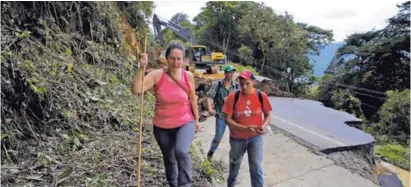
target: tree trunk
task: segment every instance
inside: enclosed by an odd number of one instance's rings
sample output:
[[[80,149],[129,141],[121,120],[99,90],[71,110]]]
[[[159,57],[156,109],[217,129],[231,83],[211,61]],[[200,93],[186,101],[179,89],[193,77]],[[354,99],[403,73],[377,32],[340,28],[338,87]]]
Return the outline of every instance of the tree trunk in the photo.
[[[261,66],[260,73],[261,76],[263,76],[263,72],[265,63],[267,59],[267,56],[264,51],[263,56],[263,62]]]
[[[293,77],[292,72],[289,73],[289,75],[288,73],[286,78],[288,83],[287,87],[288,85],[288,92],[292,93],[294,91],[293,86],[294,88],[294,75]]]
[[[288,83],[288,79],[286,76],[285,81],[288,94],[289,92],[290,94],[290,87]]]
[[[227,53],[230,40],[231,34],[232,33],[229,33],[227,38],[223,41],[223,53],[226,57],[226,61],[228,61],[228,57]]]
[[[226,49],[226,40],[228,39],[224,38],[223,40],[222,47],[223,53],[226,57],[225,59],[227,59]]]
[[[263,76],[263,74],[264,66],[267,60],[267,45],[264,45],[264,43],[261,47],[262,52],[263,56],[263,61],[261,65],[260,71],[260,75]],[[263,43],[262,41],[261,43]]]

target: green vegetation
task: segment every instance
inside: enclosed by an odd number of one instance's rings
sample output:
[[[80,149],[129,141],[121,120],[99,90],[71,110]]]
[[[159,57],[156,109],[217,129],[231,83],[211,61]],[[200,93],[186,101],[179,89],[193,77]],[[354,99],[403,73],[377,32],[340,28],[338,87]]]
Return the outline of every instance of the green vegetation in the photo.
[[[410,147],[406,147],[399,144],[385,144],[382,146],[377,146],[375,147],[375,151],[376,155],[382,157],[382,159],[394,164],[394,165],[401,166],[402,169],[409,170],[410,168],[410,162],[409,158],[410,154]]]
[[[363,130],[373,135],[377,140],[378,145],[398,144],[405,147],[409,147],[409,95],[410,81],[409,77],[410,69],[410,1],[398,5],[398,13],[389,19],[388,23],[383,29],[349,35],[339,49],[326,71],[323,77],[316,78],[313,74],[313,65],[309,63],[308,56],[318,55],[319,51],[326,45],[334,41],[332,30],[326,30],[313,25],[296,22],[290,14],[286,13],[282,15],[276,13],[269,7],[262,3],[250,2],[207,2],[200,13],[190,22],[185,14],[181,13],[176,14],[172,20],[193,32],[200,44],[210,46],[211,50],[221,51],[227,56],[229,60],[243,66],[237,66],[240,71],[244,68],[253,69],[260,75],[273,79],[277,86],[283,90],[288,90],[296,96],[317,100],[323,102],[325,106],[348,112],[364,120]],[[176,39],[182,39],[175,35],[170,30],[167,40]]]
[[[138,139],[138,131],[143,132],[142,156],[142,186],[164,186],[168,183],[165,178],[163,160],[158,146],[153,136],[151,119],[154,113],[155,99],[151,92],[145,92],[143,129],[138,128],[141,102],[130,91],[131,80],[135,73],[134,61],[128,50],[131,41],[146,31],[148,24],[146,19],[152,16],[153,2],[3,2],[1,6],[2,15],[1,22],[2,42],[2,61],[1,76],[2,81],[1,158],[2,173],[1,184],[8,186],[136,186]],[[198,169],[194,171],[195,185],[208,186],[209,182]],[[137,34],[126,30],[132,20],[137,28]],[[140,50],[145,40],[137,40]],[[193,162],[195,168],[200,168],[201,162]],[[136,10],[126,12],[120,10]],[[131,18],[126,16],[131,13]]]
[[[143,161],[144,178],[143,185],[162,186],[166,183],[164,177],[161,155],[152,136],[151,128],[137,129],[140,102],[129,92],[130,81],[134,73],[134,61],[128,51],[134,41],[142,50],[144,36],[149,29],[149,23],[154,7],[152,2],[3,2],[1,6],[2,15],[1,19],[2,45],[1,61],[2,87],[2,124],[1,128],[2,184],[13,185],[32,184],[36,186],[63,185],[79,186],[83,185],[134,186],[137,155],[137,131],[144,130]],[[410,92],[409,66],[410,38],[410,1],[400,4],[398,13],[388,20],[387,26],[382,29],[353,34],[347,38],[329,66],[325,75],[317,80],[313,74],[313,65],[309,63],[308,54],[316,55],[323,46],[333,41],[333,31],[295,21],[291,14],[280,15],[262,3],[250,2],[207,2],[200,13],[191,22],[185,14],[178,13],[171,20],[192,31],[200,44],[210,46],[211,50],[222,51],[240,71],[245,68],[275,80],[277,87],[286,88],[296,96],[303,96],[321,101],[327,106],[349,112],[364,120],[363,130],[372,134],[377,140],[376,154],[400,167],[409,168],[410,124],[409,118]],[[206,178],[219,175],[218,163],[193,162],[197,172],[205,175],[195,175],[198,185],[208,184]],[[145,124],[151,124],[154,96],[147,92],[145,104]],[[169,30],[164,34],[166,42],[180,38]],[[149,48],[154,46],[153,36],[149,34]],[[136,33],[124,29],[124,25],[136,29]],[[149,51],[150,59],[157,52]],[[317,82],[317,87],[308,88]]]
[[[307,98],[316,99],[324,103],[323,105],[351,113],[364,120],[363,130],[371,134],[376,138],[377,142],[376,154],[380,155],[388,161],[402,168],[409,168],[410,126],[410,122],[409,118],[410,112],[410,78],[410,45],[409,47],[410,39],[410,2],[408,1],[398,5],[399,10],[397,14],[390,18],[387,26],[380,30],[375,30],[362,33],[351,34],[345,41],[345,44],[338,50],[334,59],[327,69],[326,74],[318,80],[318,86],[309,91],[306,95]]]
[[[248,70],[252,71],[255,75],[259,75],[259,74],[255,69],[254,67],[250,66],[246,66],[239,64],[230,62],[229,65],[230,65],[236,68],[238,72],[240,72],[244,70]]]
[[[331,103],[333,103],[333,108],[350,113],[358,117],[359,118],[364,118],[363,113],[361,108],[361,104],[360,100],[352,95],[349,90],[334,90],[331,99]]]
[[[214,181],[218,183],[224,182],[224,167],[223,169],[224,164],[222,160],[216,161],[210,161],[204,157],[205,153],[204,152],[204,147],[201,143],[200,141],[194,141],[190,149],[191,156],[194,163],[199,163],[199,165],[195,165],[194,167],[198,167],[198,169],[202,174],[205,177],[210,181]]]
[[[226,55],[229,61],[235,62],[250,69],[254,69],[260,75],[268,77],[279,82],[277,86],[285,88],[287,82],[291,93],[298,96],[302,95],[314,80],[313,67],[309,62],[307,54],[318,54],[319,50],[325,45],[332,42],[332,31],[303,23],[296,22],[292,16],[288,14],[282,15],[277,14],[269,7],[262,3],[250,2],[213,2],[209,1],[199,14],[195,16],[192,23],[187,19],[187,15],[183,13],[177,13],[171,20],[192,31],[196,38],[198,43],[204,45],[209,46],[211,50],[220,51]],[[167,30],[164,38],[166,42],[175,39],[185,40],[175,35],[172,31]]]

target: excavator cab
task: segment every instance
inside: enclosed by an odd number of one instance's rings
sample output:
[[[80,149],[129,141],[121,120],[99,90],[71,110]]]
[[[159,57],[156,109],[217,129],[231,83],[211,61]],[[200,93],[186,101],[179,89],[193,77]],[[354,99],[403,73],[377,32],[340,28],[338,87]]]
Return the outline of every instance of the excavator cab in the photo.
[[[207,48],[204,46],[193,46],[192,49],[192,59],[190,59],[196,62],[203,62],[204,59],[208,59],[209,53],[207,53]]]

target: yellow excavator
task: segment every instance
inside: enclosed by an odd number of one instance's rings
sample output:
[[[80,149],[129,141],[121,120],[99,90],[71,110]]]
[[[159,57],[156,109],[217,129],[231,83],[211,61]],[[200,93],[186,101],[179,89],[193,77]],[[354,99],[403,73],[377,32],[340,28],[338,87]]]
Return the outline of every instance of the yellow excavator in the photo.
[[[163,38],[162,34],[164,30],[161,30],[161,26],[163,26],[167,29],[169,29],[181,37],[185,39],[190,42],[190,47],[186,49],[185,54],[186,54],[185,69],[193,72],[197,66],[206,66],[206,72],[210,74],[216,74],[218,71],[217,65],[225,65],[226,61],[225,55],[221,52],[215,52],[210,51],[210,48],[204,45],[199,45],[190,30],[182,27],[179,25],[170,21],[166,21],[160,20],[158,16],[154,13],[153,20],[153,25],[155,33],[156,39],[163,43]],[[165,50],[163,50],[160,56],[160,62],[164,64],[166,63],[165,54]]]

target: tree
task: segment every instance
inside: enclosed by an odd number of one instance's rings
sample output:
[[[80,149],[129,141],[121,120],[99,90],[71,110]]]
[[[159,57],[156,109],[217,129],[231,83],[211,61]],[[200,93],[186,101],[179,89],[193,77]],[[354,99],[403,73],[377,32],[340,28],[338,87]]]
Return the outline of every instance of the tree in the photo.
[[[334,86],[336,82],[335,78],[333,75],[329,74],[325,74],[324,76],[320,78],[319,82],[318,93],[319,101],[320,101],[325,104],[323,105],[329,107],[333,107],[333,104],[331,100],[332,96],[332,91],[335,89]]]
[[[398,143],[404,146],[409,146],[410,134],[410,112],[409,108],[410,104],[410,91],[411,90],[407,89],[402,91],[387,91],[387,100],[382,106],[379,112],[381,118],[380,122],[370,127],[373,134],[377,136],[387,136],[388,141],[390,141],[385,143]]]
[[[239,57],[241,61],[244,65],[252,65],[252,64],[254,60],[253,56],[253,52],[251,48],[247,46],[243,45],[238,49],[239,53]]]
[[[178,13],[177,13],[171,17],[173,18],[170,19],[171,22],[178,24],[176,25],[180,25],[184,22],[190,22],[188,18],[188,15],[185,13],[180,13],[182,12]]]
[[[398,6],[399,10],[397,14],[388,20],[388,25],[384,28],[380,30],[374,30],[363,33],[356,33],[349,36],[345,41],[345,45],[339,48],[332,62],[327,69],[327,73],[331,73],[338,79],[337,82],[379,92],[384,92],[390,90],[402,90],[410,88],[410,79],[409,75],[410,71],[410,44],[410,12],[410,2],[408,1]],[[363,105],[363,110],[366,117],[369,118],[377,113],[379,107],[383,104],[383,100],[379,97],[385,97],[384,93],[370,96],[362,93],[354,95],[367,105]],[[367,106],[373,102],[373,107]]]
[[[361,101],[357,98],[352,95],[349,90],[345,89],[343,90],[337,90],[333,91],[331,98],[331,101],[333,105],[333,109],[334,108],[338,110],[341,110],[354,115],[358,118],[363,118],[363,113],[361,107]]]
[[[248,7],[256,3],[253,2],[229,2],[211,1],[206,3],[206,6],[203,8],[201,13],[194,18],[194,22],[196,23],[198,32],[197,33],[200,43],[211,47],[212,48],[220,48],[226,56],[229,53],[233,53],[230,55],[236,55],[236,50],[230,50],[230,46],[238,39],[238,28],[240,19],[249,11]]]
[[[306,31],[307,44],[310,49],[310,53],[317,55],[319,55],[321,49],[327,44],[334,41],[333,36],[332,30],[326,30],[316,26],[305,24],[307,23],[297,23],[297,25],[301,28]]]
[[[295,94],[306,92],[310,84],[314,81],[313,70],[313,65],[309,63],[307,54],[318,52],[320,48],[328,42],[332,41],[332,31],[322,29],[318,27],[302,23],[296,23],[290,14],[278,15],[269,7],[263,3],[249,2],[208,2],[202,10],[194,19],[195,24],[194,28],[197,39],[203,45],[210,46],[211,50],[216,49],[221,49],[225,55],[231,59],[244,62],[248,65],[252,65],[260,74],[285,83],[285,88]]]
[[[264,4],[260,4],[253,7],[249,14],[247,14],[244,18],[240,20],[241,29],[241,34],[246,37],[250,37],[254,41],[258,42],[258,47],[260,51],[261,49],[262,55],[262,59],[261,63],[260,68],[257,68],[261,76],[264,72],[264,66],[267,61],[268,53],[269,49],[279,44],[274,41],[280,41],[281,35],[280,31],[278,27],[274,27],[273,25],[278,25],[280,20],[278,19],[277,15],[273,14],[272,9],[263,5]]]
[[[188,29],[193,33],[195,33],[195,29],[193,24],[188,20],[188,15],[184,13],[176,13],[175,16],[174,14],[170,20],[170,21],[186,29]],[[185,42],[185,45],[190,45],[189,41],[188,41],[175,33],[171,30],[167,29],[163,31],[164,33],[163,35],[164,43],[167,44],[172,41],[175,40],[181,40]]]
[[[117,2],[117,4],[121,11],[126,15],[128,22],[132,28],[134,28],[138,27],[139,29],[142,27],[147,27],[147,23],[152,16],[154,6],[153,2],[147,1],[134,1],[136,2],[130,1],[120,1],[122,2]]]

